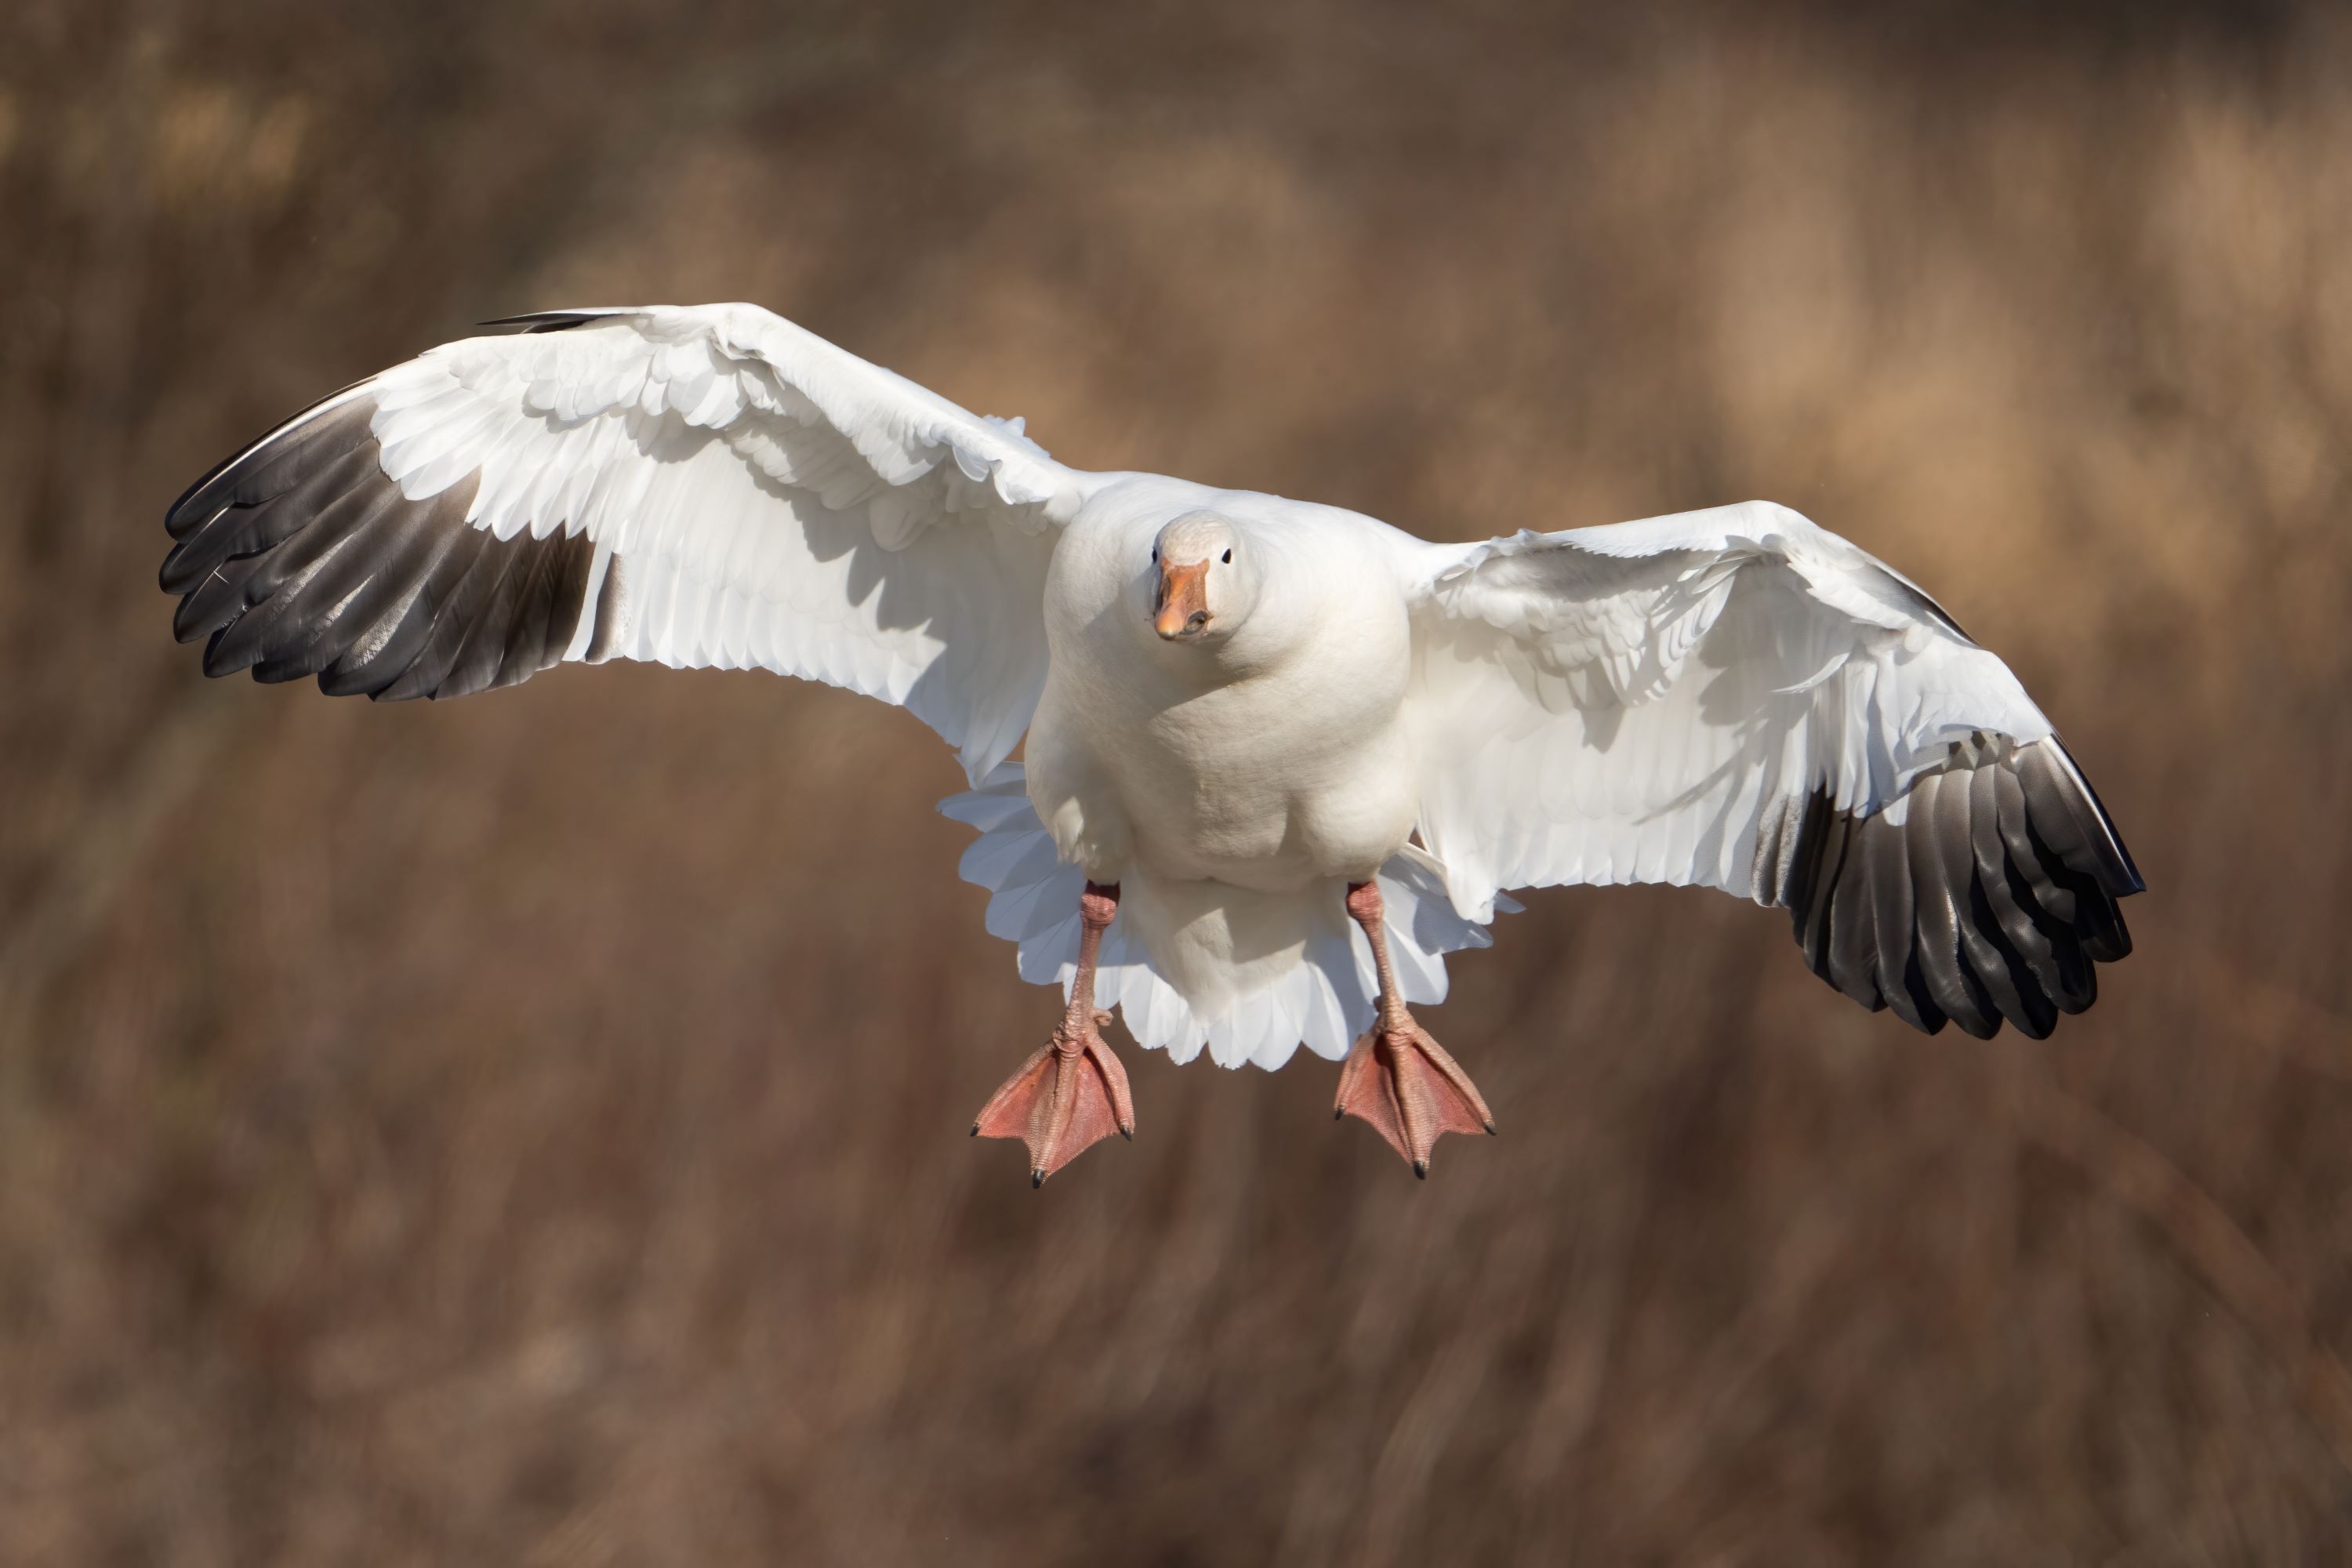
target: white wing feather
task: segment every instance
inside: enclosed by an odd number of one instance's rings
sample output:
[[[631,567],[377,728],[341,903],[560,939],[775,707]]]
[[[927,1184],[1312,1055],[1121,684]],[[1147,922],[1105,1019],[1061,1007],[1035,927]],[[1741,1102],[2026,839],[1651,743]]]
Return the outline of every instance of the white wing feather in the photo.
[[[1420,831],[1446,870],[1450,895],[1465,918],[1486,921],[1497,889],[1573,883],[1667,882],[1759,894],[1758,846],[1821,789],[1837,810],[1865,816],[1895,807],[1914,778],[1978,731],[2033,742],[2053,731],[2004,663],[1968,640],[1918,589],[1859,549],[1782,506],[1755,502],[1606,527],[1503,538],[1457,552],[1433,573],[1420,599],[1415,699],[1430,729]]]
[[[583,623],[567,658],[628,657],[678,666],[761,667],[838,685],[907,707],[959,749],[970,777],[981,779],[1018,743],[1043,684],[1046,655],[1039,605],[1054,528],[1075,515],[1093,479],[1055,462],[1013,423],[981,418],[757,307],[739,305],[553,313],[542,322],[580,321],[564,331],[467,340],[434,349],[371,383],[383,470],[413,502],[478,476],[466,520],[499,539],[585,534],[598,547],[588,593],[596,600],[615,557],[623,563],[618,625]]]

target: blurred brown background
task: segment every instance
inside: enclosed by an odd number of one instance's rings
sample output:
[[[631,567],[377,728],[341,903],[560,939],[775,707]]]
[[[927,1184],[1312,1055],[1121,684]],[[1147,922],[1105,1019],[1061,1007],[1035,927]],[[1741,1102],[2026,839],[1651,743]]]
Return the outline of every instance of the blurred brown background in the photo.
[[[12,0],[0,31],[0,1563],[2303,1563],[2337,1559],[2352,1531],[2351,826],[2352,28],[2315,7],[1928,5],[1856,25],[1828,5],[753,5]],[[753,299],[982,411],[1022,415],[1060,457],[1326,499],[1442,537],[1586,524],[1761,495],[1790,503],[1910,571],[2018,668],[2100,785],[2152,885],[2098,1009],[2045,1043],[1920,1038],[1809,976],[1780,917],[1710,893],[1575,889],[1537,895],[1430,1017],[1496,1106],[1499,1141],[1448,1141],[1423,1186],[1364,1128],[1329,1123],[1330,1067],[1231,1073],[1129,1053],[1142,1127],[1033,1194],[1013,1148],[966,1141],[970,1114],[1051,1021],[952,870],[967,834],[930,811],[960,774],[913,720],[844,694],[754,675],[576,668],[463,704],[382,707],[201,679],[153,585],[165,504],[215,459],[288,410],[494,315],[556,305]]]

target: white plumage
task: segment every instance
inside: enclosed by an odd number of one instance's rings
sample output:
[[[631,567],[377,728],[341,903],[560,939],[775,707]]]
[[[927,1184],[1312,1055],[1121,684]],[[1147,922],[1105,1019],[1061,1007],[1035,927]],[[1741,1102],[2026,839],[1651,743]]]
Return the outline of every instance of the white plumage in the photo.
[[[210,637],[206,667],[380,696],[464,694],[570,659],[769,668],[902,704],[955,746],[973,786],[942,809],[980,830],[961,873],[990,890],[988,930],[1016,943],[1024,979],[1067,984],[1079,950],[1078,889],[1089,879],[1122,887],[1097,988],[1143,1046],[1275,1068],[1299,1045],[1337,1059],[1374,1017],[1373,959],[1341,903],[1348,882],[1377,879],[1403,999],[1443,999],[1445,952],[1484,943],[1506,889],[1564,883],[1696,882],[1789,908],[1812,966],[1863,1004],[1988,1034],[2005,1016],[2037,1035],[2093,994],[2092,964],[2126,950],[2114,900],[2140,885],[2103,811],[2015,677],[1899,574],[1787,509],[1761,501],[1607,527],[1438,546],[1339,510],[1149,475],[1082,473],[1055,461],[1013,422],[978,417],[754,306],[573,311],[523,319],[533,330],[437,347],[299,416],[201,481],[173,510],[164,586],[182,595],[180,635]],[[1195,644],[1152,628],[1159,541],[1198,538],[1206,632]]]

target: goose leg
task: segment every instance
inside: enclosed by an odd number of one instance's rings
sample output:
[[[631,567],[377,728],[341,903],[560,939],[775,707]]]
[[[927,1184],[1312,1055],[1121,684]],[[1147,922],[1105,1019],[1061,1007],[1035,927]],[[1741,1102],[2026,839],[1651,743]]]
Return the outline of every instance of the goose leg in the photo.
[[[1131,1140],[1134,1130],[1133,1104],[1125,1068],[1098,1032],[1111,1016],[1094,1007],[1094,984],[1101,936],[1116,916],[1118,888],[1088,882],[1080,900],[1082,932],[1079,961],[1065,1016],[1046,1043],[997,1089],[973,1121],[972,1136],[1024,1139],[1030,1154],[1034,1187],[1096,1142],[1114,1132]]]
[[[1370,941],[1380,987],[1374,1026],[1358,1039],[1343,1066],[1335,1108],[1335,1120],[1352,1114],[1370,1123],[1425,1180],[1433,1144],[1444,1132],[1495,1134],[1494,1119],[1476,1088],[1453,1058],[1416,1023],[1400,997],[1390,960],[1382,917],[1383,902],[1376,882],[1350,883],[1346,908]]]

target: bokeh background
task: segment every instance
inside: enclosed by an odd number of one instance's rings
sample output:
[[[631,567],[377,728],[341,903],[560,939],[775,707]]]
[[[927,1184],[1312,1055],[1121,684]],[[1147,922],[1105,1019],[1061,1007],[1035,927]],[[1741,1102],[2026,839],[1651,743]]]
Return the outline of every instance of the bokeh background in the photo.
[[[2328,9],[2252,5],[1626,5],[738,4],[10,0],[0,44],[0,1562],[38,1563],[2313,1563],[2352,1536],[2352,27]],[[464,703],[383,707],[202,678],[154,586],[164,506],[217,458],[293,407],[490,317],[553,305],[753,299],[983,412],[1023,415],[1058,456],[1343,502],[1436,537],[1587,524],[1762,495],[1792,504],[1911,572],[2020,670],[2104,792],[2153,889],[2127,910],[2140,949],[2053,1041],[1922,1039],[1810,976],[1780,917],[1709,892],[1570,889],[1537,894],[1426,1017],[1483,1084],[1504,1136],[1447,1142],[1423,1185],[1363,1127],[1331,1125],[1328,1065],[1232,1073],[1129,1053],[1142,1127],[1032,1194],[1016,1148],[965,1139],[971,1113],[1052,1021],[952,871],[967,835],[930,811],[960,774],[913,720],[845,694],[754,674],[577,668]]]

